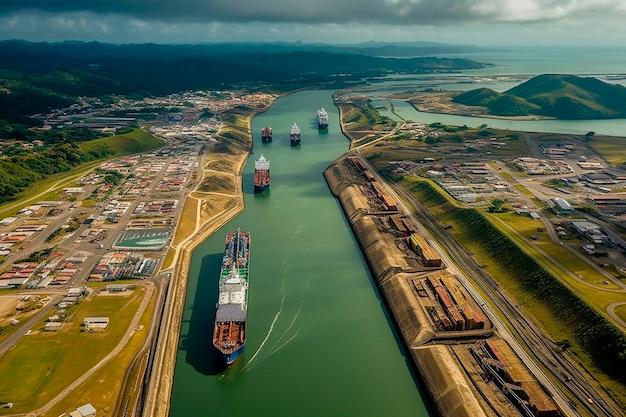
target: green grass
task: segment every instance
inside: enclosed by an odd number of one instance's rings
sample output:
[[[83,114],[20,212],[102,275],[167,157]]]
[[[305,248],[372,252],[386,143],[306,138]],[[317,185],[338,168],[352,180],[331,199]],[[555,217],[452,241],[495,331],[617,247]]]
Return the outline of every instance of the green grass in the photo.
[[[138,129],[130,133],[98,139],[80,144],[81,149],[87,152],[105,149],[109,149],[109,156],[74,168],[70,173],[66,172],[55,174],[30,186],[13,201],[3,204],[0,208],[0,216],[4,217],[16,214],[23,206],[39,201],[48,200],[56,201],[60,200],[58,193],[64,188],[70,186],[81,177],[101,164],[105,160],[112,159],[122,156],[142,152],[163,146],[164,142],[143,129]]]
[[[137,129],[132,132],[82,143],[78,146],[85,152],[94,151],[104,148],[112,152],[108,158],[113,158],[159,148],[165,143],[162,140],[155,137],[148,131],[141,129]]]
[[[124,378],[133,357],[147,336],[151,318],[154,313],[155,297],[153,297],[149,306],[138,324],[144,328],[134,334],[128,343],[114,360],[108,363],[98,370],[79,387],[74,392],[81,395],[69,395],[49,410],[49,415],[57,416],[84,404],[83,398],[89,398],[89,402],[98,410],[98,415],[113,416],[114,405],[121,388],[120,383]]]
[[[83,199],[81,202],[80,207],[87,208],[91,208],[95,207],[96,203],[96,201],[95,200],[91,198],[86,198],[88,199]]]
[[[42,406],[71,382],[75,380],[94,366],[117,345],[126,331],[141,301],[144,290],[136,290],[129,296],[102,296],[92,295],[78,307],[72,318],[71,323],[66,323],[60,332],[43,332],[44,320],[33,327],[33,334],[21,338],[15,347],[7,352],[0,362],[0,375],[11,375],[11,378],[0,378],[0,397],[14,403],[11,413],[25,412]],[[110,320],[105,333],[84,333],[83,319],[89,316],[109,316]],[[4,414],[0,408],[0,415]]]
[[[626,163],[626,138],[618,137],[598,136],[594,136],[588,143],[590,147],[600,154],[607,162],[613,166],[619,166]]]
[[[569,350],[594,376],[605,389],[621,404],[626,404],[626,388],[596,368],[592,359],[578,343],[576,335],[577,327],[580,323],[569,323],[553,311],[551,304],[537,297],[533,292],[525,290],[520,279],[520,271],[511,271],[497,261],[495,255],[485,248],[469,230],[461,221],[462,216],[450,204],[443,194],[433,188],[416,186],[418,181],[414,181],[409,189],[439,220],[441,224],[452,226],[450,231],[460,243],[472,256],[494,279],[544,330],[551,339],[556,341],[568,339],[573,345]],[[545,233],[537,231],[537,227],[545,228],[543,223],[529,220],[528,224],[514,213],[497,214],[497,217],[508,222],[514,228],[519,228],[521,234],[528,237],[532,234],[540,235],[542,239],[535,244],[524,241],[519,235],[510,231],[491,215],[486,217],[497,228],[548,272],[561,279],[573,293],[598,311],[605,311],[608,304],[615,301],[625,301],[626,295],[593,288],[575,280],[541,254],[537,249],[541,249],[572,270],[573,274],[581,274],[593,284],[606,279],[595,271],[595,277],[584,274],[592,274],[589,265],[565,251],[561,246],[550,242]],[[619,314],[626,314],[626,308],[619,308]]]

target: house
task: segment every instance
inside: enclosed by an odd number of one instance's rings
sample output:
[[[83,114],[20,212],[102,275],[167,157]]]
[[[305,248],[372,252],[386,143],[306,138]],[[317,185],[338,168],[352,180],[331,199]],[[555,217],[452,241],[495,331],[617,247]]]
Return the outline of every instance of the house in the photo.
[[[69,415],[71,417],[96,417],[96,409],[89,403],[79,407],[74,411],[70,412]]]
[[[106,328],[109,322],[109,317],[86,317],[84,320],[85,331],[101,331],[103,332]]]

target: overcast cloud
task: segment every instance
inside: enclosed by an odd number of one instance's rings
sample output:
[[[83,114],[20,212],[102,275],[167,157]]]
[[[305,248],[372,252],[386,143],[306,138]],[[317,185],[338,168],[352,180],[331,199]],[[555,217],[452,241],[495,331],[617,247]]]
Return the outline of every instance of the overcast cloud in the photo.
[[[289,41],[347,43],[371,40],[422,40],[455,43],[493,44],[546,42],[559,44],[596,43],[622,44],[626,31],[623,24],[626,19],[626,0],[305,0],[17,0],[0,0],[0,39],[23,39],[35,41],[90,40],[118,43],[145,42],[170,43],[187,43],[233,41]]]

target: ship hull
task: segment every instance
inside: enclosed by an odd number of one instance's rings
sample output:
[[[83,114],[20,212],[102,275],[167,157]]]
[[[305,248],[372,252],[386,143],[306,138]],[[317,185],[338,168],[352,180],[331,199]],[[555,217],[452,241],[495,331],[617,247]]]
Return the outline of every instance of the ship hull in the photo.
[[[272,137],[270,136],[262,136],[262,141],[263,143],[267,143],[272,142]]]
[[[222,353],[222,357],[224,362],[229,366],[233,364],[238,357],[244,352],[245,348],[245,342],[240,348],[233,352],[228,354]]]
[[[300,145],[301,140],[298,138],[292,138],[291,140],[290,138],[291,146],[296,146]]]
[[[318,122],[318,130],[324,130],[328,128],[328,124],[323,124],[325,123],[319,124]]]
[[[215,322],[213,330],[213,344],[220,354],[226,365],[230,366],[244,350],[246,342],[247,330],[247,294],[248,284],[250,237],[249,232],[243,232],[238,228],[235,233],[227,234],[225,247],[218,285],[219,291]]]
[[[268,189],[269,188],[269,184],[265,185],[255,185],[254,188],[254,193],[257,194],[262,193]]]

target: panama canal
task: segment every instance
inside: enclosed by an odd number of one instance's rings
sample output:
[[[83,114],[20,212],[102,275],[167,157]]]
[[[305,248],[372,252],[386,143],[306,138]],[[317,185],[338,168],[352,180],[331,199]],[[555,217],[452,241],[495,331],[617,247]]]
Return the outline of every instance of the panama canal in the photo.
[[[348,142],[339,129],[337,108],[332,103],[331,91],[303,91],[278,99],[268,111],[253,118],[254,145],[243,174],[245,210],[195,250],[192,258],[173,387],[170,416],[206,415],[259,416],[323,416],[327,415],[360,416],[401,415],[430,416],[418,377],[414,374],[361,253],[338,203],[331,194],[321,172],[348,149]],[[251,251],[248,314],[248,332],[245,352],[228,370],[222,365],[211,340],[217,299],[217,283],[226,234],[238,228],[251,233]],[[254,162],[262,154],[271,162],[271,186],[263,194],[254,194],[253,178]],[[318,132],[314,113],[321,106],[329,111],[330,127]],[[302,128],[301,146],[290,147],[289,128],[295,122]],[[273,127],[273,142],[261,143],[261,129],[266,125]]]

